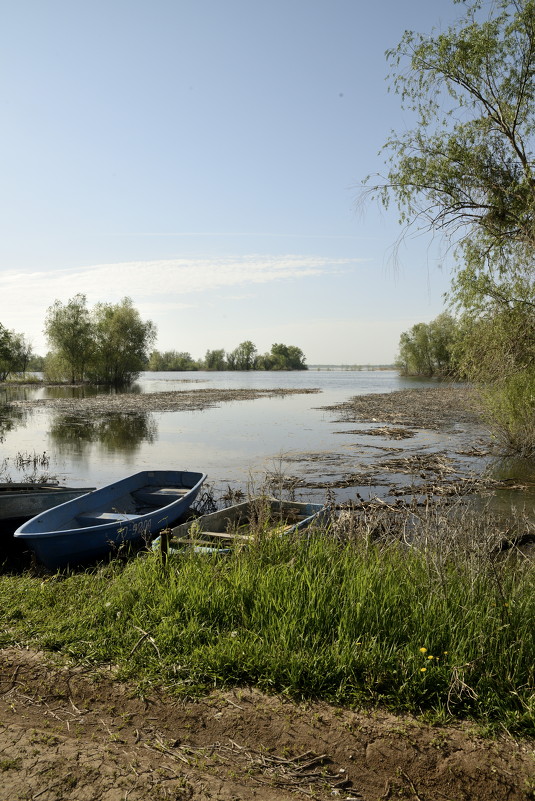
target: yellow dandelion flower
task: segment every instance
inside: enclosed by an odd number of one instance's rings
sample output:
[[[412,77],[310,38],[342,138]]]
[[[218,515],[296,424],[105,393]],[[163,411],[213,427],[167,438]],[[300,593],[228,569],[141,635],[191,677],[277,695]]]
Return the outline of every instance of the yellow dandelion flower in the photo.
[[[420,672],[424,672],[428,669],[426,667],[422,667],[420,670]]]
[[[423,647],[422,647],[418,650],[423,654],[427,652],[427,648]]]
[[[433,660],[434,658],[434,656],[430,655],[426,658],[428,658],[428,660]]]

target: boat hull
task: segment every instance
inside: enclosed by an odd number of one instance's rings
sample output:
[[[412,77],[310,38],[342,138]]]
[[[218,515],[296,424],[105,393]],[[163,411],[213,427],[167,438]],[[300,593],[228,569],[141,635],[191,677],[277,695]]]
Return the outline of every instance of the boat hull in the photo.
[[[13,534],[16,539],[25,543],[34,553],[38,561],[51,570],[87,563],[118,551],[122,546],[145,539],[150,540],[153,535],[176,522],[185,514],[195,499],[206,477],[203,473],[184,471],[154,471],[140,472],[44,512],[21,525]]]
[[[31,518],[49,509],[93,491],[96,487],[79,488],[50,485],[29,484],[21,485],[8,485],[0,489],[0,520],[6,520],[18,518]]]
[[[242,545],[252,538],[245,531],[259,529],[281,536],[305,529],[313,525],[319,525],[327,520],[329,512],[323,504],[283,501],[267,496],[259,496],[248,501],[197,518],[172,528],[163,541],[163,549],[167,548],[168,552],[181,552],[191,548],[198,553],[212,553],[225,554],[238,544]],[[162,537],[157,537],[152,544],[153,550],[162,550]]]

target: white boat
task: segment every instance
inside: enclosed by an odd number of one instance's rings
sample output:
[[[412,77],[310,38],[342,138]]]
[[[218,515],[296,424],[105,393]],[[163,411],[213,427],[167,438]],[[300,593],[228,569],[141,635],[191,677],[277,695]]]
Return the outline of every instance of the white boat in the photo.
[[[58,505],[78,497],[94,490],[95,487],[78,488],[62,486],[57,483],[38,483],[34,482],[16,483],[0,483],[0,520],[19,518],[32,517]]]
[[[179,525],[163,533],[153,541],[152,548],[166,553],[181,552],[191,549],[198,553],[227,553],[237,546],[245,544],[258,533],[263,531],[273,535],[285,535],[325,522],[328,516],[328,510],[324,504],[282,501],[270,496],[258,496],[247,501],[206,515],[201,516]]]

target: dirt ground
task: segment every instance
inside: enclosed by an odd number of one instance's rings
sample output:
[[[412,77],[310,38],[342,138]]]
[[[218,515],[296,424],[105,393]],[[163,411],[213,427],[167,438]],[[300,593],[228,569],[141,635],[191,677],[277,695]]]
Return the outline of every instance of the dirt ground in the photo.
[[[140,697],[135,688],[113,680],[113,670],[60,666],[45,655],[21,649],[0,649],[0,801],[98,801],[158,801],[162,800],[279,801],[298,798],[374,801],[401,798],[417,801],[517,801],[535,798],[535,763],[533,743],[516,742],[506,736],[497,740],[483,739],[467,724],[456,727],[431,727],[409,717],[398,717],[382,712],[354,712],[319,703],[296,704],[278,697],[268,697],[247,688],[212,695],[202,700],[177,700],[160,693]]]

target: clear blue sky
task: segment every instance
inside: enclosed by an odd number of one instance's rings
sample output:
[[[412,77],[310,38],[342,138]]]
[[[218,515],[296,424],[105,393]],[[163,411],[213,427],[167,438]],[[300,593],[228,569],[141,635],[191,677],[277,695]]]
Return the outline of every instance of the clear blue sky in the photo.
[[[400,232],[395,208],[386,213],[373,204],[362,214],[355,210],[361,180],[383,166],[378,152],[391,130],[412,126],[412,120],[401,113],[398,96],[387,92],[385,50],[395,45],[406,28],[424,32],[450,23],[460,10],[449,0],[180,0],[19,0],[1,5],[0,94],[2,106],[0,204],[0,323],[29,336],[38,354],[47,352],[43,329],[47,306],[83,292],[91,305],[99,301],[116,302],[129,295],[143,317],[158,326],[157,349],[187,351],[199,359],[209,347],[229,350],[248,338],[264,353],[275,341],[301,346],[309,363],[388,363],[395,358],[400,333],[419,321],[429,321],[443,310],[443,294],[449,286],[450,262],[426,236],[405,241],[395,267],[391,252]]]

